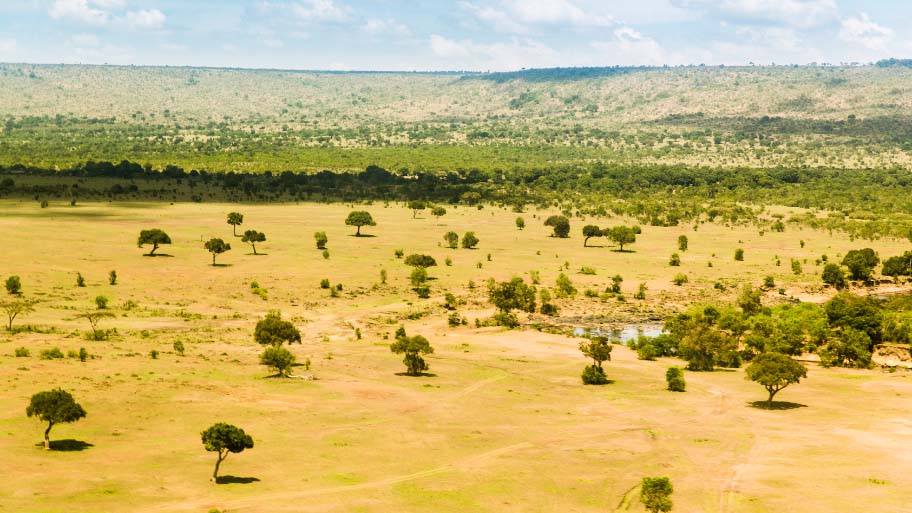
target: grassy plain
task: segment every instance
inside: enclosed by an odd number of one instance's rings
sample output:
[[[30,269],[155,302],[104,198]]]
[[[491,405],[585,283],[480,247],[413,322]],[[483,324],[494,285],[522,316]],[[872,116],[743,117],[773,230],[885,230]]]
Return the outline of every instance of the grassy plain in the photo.
[[[639,361],[630,350],[617,346],[606,369],[613,385],[585,388],[578,379],[585,361],[572,337],[536,331],[474,327],[474,319],[490,316],[483,282],[540,271],[542,285],[551,286],[564,264],[578,289],[604,290],[613,274],[623,275],[626,302],[579,297],[560,301],[561,319],[535,318],[531,321],[572,326],[653,322],[695,301],[731,299],[736,286],[720,293],[714,282],[759,284],[769,274],[787,290],[767,292],[766,302],[820,293],[814,260],[824,253],[833,256],[860,246],[837,234],[794,229],[761,235],[753,228],[703,224],[698,227],[646,228],[629,254],[582,246],[581,220],[574,218],[571,239],[551,239],[541,221],[548,213],[454,207],[439,221],[426,214],[418,219],[399,205],[284,205],[96,203],[40,209],[33,201],[0,202],[0,231],[21,236],[3,249],[0,276],[20,274],[26,296],[41,300],[37,312],[19,321],[46,331],[0,336],[0,451],[5,461],[0,510],[26,512],[210,511],[466,512],[641,511],[636,486],[644,475],[669,475],[675,486],[675,512],[908,511],[911,424],[905,414],[912,406],[912,384],[907,373],[812,368],[806,381],[776,397],[798,407],[770,412],[748,404],[766,397],[761,387],[744,379],[742,370],[686,374],[688,392],[679,394],[664,391],[664,370],[678,360]],[[310,357],[315,381],[269,379],[251,334],[256,321],[269,309],[279,309],[303,331],[303,344],[291,347],[301,361]],[[78,440],[92,445],[80,451],[45,451],[37,446],[43,428],[23,412],[31,394],[57,385],[71,391],[89,413],[81,422],[54,427],[52,440]],[[198,433],[218,420],[237,424],[255,437],[255,449],[228,458],[221,471],[238,482],[213,486],[208,480],[215,458],[203,450]],[[409,378],[387,345],[400,322],[412,334],[424,334],[437,350],[428,359],[433,377]],[[439,265],[430,270],[432,299],[420,300],[408,287],[408,268],[393,255],[395,249],[434,255]],[[89,326],[73,316],[94,308],[94,297],[108,295],[118,318],[102,322],[118,332],[110,341],[88,342],[80,336]],[[139,230],[155,226],[169,232],[175,244],[160,249],[172,257],[145,258],[134,243]],[[246,214],[243,228],[264,231],[268,237],[256,256],[232,234],[224,216],[235,209]],[[379,224],[363,231],[375,237],[355,238],[342,221],[350,209],[370,210]],[[448,230],[476,232],[481,241],[477,250],[439,248]],[[441,295],[447,290],[466,302],[459,310],[470,326],[448,328]],[[231,240],[234,249],[218,258],[226,267],[212,267],[201,241],[215,236]],[[65,351],[86,347],[94,359],[39,360],[38,352],[55,346]],[[691,239],[680,268],[666,264],[680,233]],[[329,260],[315,249],[312,234],[321,229],[329,235]],[[342,297],[333,298],[318,285],[322,277],[343,285]],[[906,244],[887,240],[877,242],[882,255],[900,254]],[[631,299],[640,281],[648,284],[647,301]],[[691,280],[684,288],[671,285],[671,277],[683,271]],[[804,259],[802,276],[791,275],[790,258]],[[249,291],[253,280],[269,291],[267,301]],[[173,341],[184,341],[186,356],[173,354]],[[17,346],[31,349],[30,358],[12,357]],[[602,226],[622,223],[621,219],[587,219]],[[734,262],[735,247],[745,248],[745,262]],[[523,215],[528,228],[519,232],[512,222]],[[117,270],[118,285],[106,284],[109,270]],[[76,288],[76,272],[84,274],[88,287]],[[595,267],[596,276],[578,274],[581,266]],[[388,270],[388,285],[380,285],[380,269]]]

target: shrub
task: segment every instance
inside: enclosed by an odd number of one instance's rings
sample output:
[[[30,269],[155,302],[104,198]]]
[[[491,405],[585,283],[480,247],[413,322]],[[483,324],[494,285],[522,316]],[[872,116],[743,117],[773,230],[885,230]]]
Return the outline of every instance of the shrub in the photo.
[[[430,287],[426,285],[421,285],[414,288],[419,298],[424,299],[428,299],[430,296]]]
[[[402,249],[396,249],[394,252],[395,257],[398,259],[403,257],[404,255],[404,250]]]
[[[286,377],[291,369],[295,362],[295,358],[294,354],[284,347],[280,346],[268,346],[260,356],[260,363],[272,369],[275,369],[279,377]]]
[[[684,392],[686,387],[683,370],[678,367],[670,367],[666,372],[667,389],[670,391],[679,392]]]
[[[511,329],[517,328],[521,325],[517,316],[511,312],[506,312],[503,311],[496,313],[493,317],[494,322],[498,325]]]
[[[515,223],[516,227],[520,230],[523,230],[525,226],[525,222],[523,216],[522,218],[521,216],[516,218]]]
[[[685,235],[680,235],[678,238],[678,247],[680,251],[687,251],[688,249],[688,237]]]
[[[386,270],[385,269],[381,269],[380,273],[381,279],[381,284],[386,284],[387,282],[388,274]]]
[[[8,277],[5,283],[5,286],[8,293],[12,295],[17,295],[21,293],[21,281],[19,276],[14,275]]]
[[[456,310],[458,305],[458,301],[454,294],[448,292],[445,294],[445,298],[444,307],[448,310]]]
[[[449,257],[448,256],[445,260],[445,265],[448,266],[452,266],[453,262],[453,260]]]
[[[21,347],[14,350],[15,357],[30,357],[30,350],[24,347]]]
[[[646,292],[647,288],[645,283],[640,283],[638,290],[634,295],[634,298],[638,300],[645,300],[646,298]]]
[[[117,274],[115,270],[111,270],[109,273],[109,284],[113,286],[114,285],[116,285],[117,279]]]
[[[314,234],[317,249],[321,250],[325,250],[328,242],[328,237],[324,231],[319,231]]]
[[[448,317],[448,325],[451,327],[457,327],[462,324],[462,320],[458,312],[451,312]]]
[[[669,263],[670,266],[672,266],[676,267],[681,265],[681,261],[680,257],[677,253],[673,253],[670,258]]]
[[[107,309],[107,307],[109,300],[107,297],[100,295],[95,298],[95,302],[97,306],[97,309],[102,310]]]
[[[154,349],[149,352],[150,359],[158,359],[159,353],[159,351]]]
[[[459,237],[457,233],[453,231],[449,231],[443,237],[447,244],[450,249],[454,249],[458,247],[459,241]]]
[[[330,281],[331,280],[323,278],[320,283],[320,287],[323,289],[329,289],[330,287]]]
[[[557,306],[551,303],[543,303],[540,310],[543,315],[554,316],[559,315],[559,310]]]
[[[468,249],[474,249],[479,242],[479,240],[473,231],[470,231],[465,233],[462,239],[461,244],[463,248]],[[488,259],[490,262],[490,254]]]
[[[78,357],[81,362],[85,362],[90,356],[90,355],[87,350],[83,347],[82,349],[81,347],[78,353]]]
[[[742,248],[738,248],[737,250],[736,248],[734,259],[737,261],[743,261],[744,259],[744,251]]]
[[[605,374],[604,370],[595,365],[587,365],[584,369],[581,375],[582,382],[586,385],[600,385],[607,384],[608,380]]]
[[[570,278],[563,273],[561,273],[556,280],[557,293],[557,297],[562,298],[574,296],[577,292],[570,279]]]
[[[771,289],[775,287],[775,281],[773,277],[771,276],[766,276],[764,279],[764,288],[769,289]]]
[[[76,281],[77,287],[84,287],[86,286],[84,277],[80,274],[82,273],[77,273],[77,277]]]
[[[432,267],[437,265],[435,259],[429,255],[419,254],[412,254],[405,258],[404,263],[409,266],[423,268]]]
[[[45,360],[60,359],[64,358],[64,355],[60,349],[56,347],[41,351],[40,355],[40,359]]]
[[[677,286],[681,286],[689,282],[687,275],[680,273],[673,278],[672,283]]]
[[[584,275],[595,275],[597,271],[593,268],[588,266],[584,266],[580,268],[580,273]]]
[[[179,340],[178,340],[173,343],[173,348],[174,352],[180,356],[184,356],[185,350],[184,344]]]
[[[428,278],[427,271],[424,267],[415,267],[410,275],[410,281],[413,287],[418,287],[422,285],[426,282]]]

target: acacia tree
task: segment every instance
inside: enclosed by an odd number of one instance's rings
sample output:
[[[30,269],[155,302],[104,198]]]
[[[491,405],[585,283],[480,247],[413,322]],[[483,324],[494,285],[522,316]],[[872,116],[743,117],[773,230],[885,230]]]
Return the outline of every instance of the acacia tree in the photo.
[[[525,222],[524,218],[520,216],[516,218],[515,223],[517,229],[522,230],[525,228]]]
[[[404,263],[409,266],[416,267],[421,267],[425,268],[432,267],[437,265],[435,260],[432,256],[423,254],[411,254],[405,258]]]
[[[260,363],[270,368],[275,369],[278,377],[288,377],[292,368],[296,361],[294,354],[284,347],[278,346],[271,346],[266,348],[260,356]]]
[[[220,238],[212,238],[204,244],[204,248],[212,254],[213,266],[217,265],[216,264],[216,258],[218,255],[231,250],[231,246]]]
[[[18,298],[12,300],[0,302],[0,308],[4,311],[8,318],[8,323],[7,327],[8,331],[12,331],[13,323],[17,316],[27,314],[35,311],[34,306],[38,301]]]
[[[77,318],[84,318],[89,322],[92,330],[92,340],[103,340],[107,337],[106,332],[98,330],[98,326],[102,318],[103,319],[116,317],[112,312],[100,310],[86,312],[76,317]]]
[[[205,447],[206,451],[218,453],[218,457],[211,480],[213,482],[217,482],[219,468],[222,462],[227,458],[230,453],[239,453],[254,447],[254,443],[252,437],[246,434],[244,430],[230,424],[224,423],[216,423],[201,433],[201,440]]]
[[[431,354],[435,351],[427,339],[420,335],[410,337],[406,335],[404,328],[400,328],[397,332],[396,337],[396,341],[390,345],[391,351],[396,354],[405,354],[403,361],[407,368],[406,374],[410,376],[420,376],[422,372],[427,371],[429,367],[421,355],[424,354]]]
[[[566,238],[569,236],[570,228],[570,223],[567,217],[560,215],[553,215],[548,217],[544,223],[545,226],[552,227],[553,232],[552,236],[560,238]]]
[[[301,343],[301,333],[290,321],[282,320],[280,311],[274,310],[267,313],[267,315],[257,323],[254,333],[254,340],[261,345],[281,346],[284,343]]]
[[[346,225],[355,226],[357,227],[356,236],[361,236],[360,232],[361,226],[376,226],[376,223],[369,212],[363,211],[352,211],[348,216],[345,222]]]
[[[582,231],[584,238],[584,247],[588,247],[588,240],[593,237],[599,237],[603,235],[603,231],[597,226],[593,225],[585,225]]]
[[[608,382],[604,370],[602,366],[602,362],[611,360],[611,356],[612,346],[606,337],[596,337],[579,343],[579,348],[583,354],[593,360],[593,365],[586,367],[583,372],[582,379],[584,384],[604,384]]]
[[[807,377],[807,368],[801,363],[784,354],[773,352],[769,352],[758,355],[746,369],[746,378],[756,382],[764,386],[768,392],[767,407],[772,406],[772,402],[775,395],[790,384],[799,383],[801,378]]]
[[[70,393],[59,388],[53,390],[40,392],[32,396],[26,411],[28,417],[37,417],[40,421],[47,422],[48,426],[44,432],[44,446],[46,450],[50,449],[49,433],[55,424],[64,423],[72,423],[86,416],[86,411],[74,399]]]
[[[413,219],[417,217],[418,212],[426,209],[427,205],[424,201],[416,200],[408,202],[408,208],[413,211]]]
[[[444,207],[440,206],[435,206],[437,207],[433,207],[431,212],[433,216],[435,216],[437,220],[437,224],[439,224],[439,220],[442,216],[446,215],[447,211]]]
[[[152,229],[148,230],[142,230],[138,238],[138,247],[142,248],[146,244],[152,244],[152,249],[148,254],[148,256],[154,256],[155,251],[159,248],[160,245],[166,244],[170,245],[172,241],[171,240],[167,233],[159,229]]]
[[[255,244],[259,242],[266,242],[266,236],[264,233],[253,230],[247,230],[243,235],[241,240],[245,243],[249,243],[252,247],[255,256],[257,254]]]
[[[636,232],[632,227],[621,225],[608,229],[606,234],[609,239],[619,245],[619,251],[623,252],[625,244],[631,244],[636,242]]]
[[[235,212],[230,212],[227,217],[227,224],[232,225],[233,229],[233,236],[238,237],[236,232],[237,226],[242,225],[244,217],[241,213]]]

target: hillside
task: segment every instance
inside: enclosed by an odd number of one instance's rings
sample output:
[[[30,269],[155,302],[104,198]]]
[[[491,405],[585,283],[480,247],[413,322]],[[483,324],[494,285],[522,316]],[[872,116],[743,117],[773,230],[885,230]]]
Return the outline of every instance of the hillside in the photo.
[[[908,113],[912,104],[912,69],[902,66],[717,68],[625,68],[595,72],[564,70],[533,70],[512,74],[351,73],[218,69],[4,64],[0,66],[0,165],[68,166],[88,160],[130,160],[162,166],[171,163],[210,171],[356,169],[375,163],[391,169],[413,168],[443,171],[456,168],[503,169],[583,165],[597,161],[751,167],[798,166],[849,168],[912,168]]]

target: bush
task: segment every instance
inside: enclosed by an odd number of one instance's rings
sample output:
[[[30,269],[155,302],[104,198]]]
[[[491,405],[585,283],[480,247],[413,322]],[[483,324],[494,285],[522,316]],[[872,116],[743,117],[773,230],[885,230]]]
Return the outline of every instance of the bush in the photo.
[[[80,274],[82,273],[77,273],[77,280],[76,278],[77,287],[84,287],[86,286],[84,277]]]
[[[587,365],[580,376],[584,385],[600,385],[607,384],[608,380],[605,374],[604,370],[595,365]]]
[[[641,283],[639,286],[638,291],[634,294],[634,298],[638,300],[645,300],[646,298],[646,292],[647,288],[645,283]]]
[[[328,279],[322,279],[320,283],[320,287],[323,289],[329,289],[330,287],[330,280]]]
[[[410,281],[413,287],[417,287],[421,286],[426,283],[428,278],[427,271],[424,267],[417,267],[413,269],[410,275]]]
[[[448,256],[445,260],[445,265],[448,266],[452,266],[453,262],[453,260],[449,257]]]
[[[107,307],[109,300],[107,297],[100,295],[95,298],[95,302],[97,306],[97,309],[102,310],[107,309]]]
[[[458,312],[451,312],[448,317],[448,325],[451,327],[457,327],[462,324],[462,320]]]
[[[764,279],[764,285],[763,285],[765,289],[773,289],[775,286],[775,281],[773,277],[771,276],[766,276]]]
[[[479,242],[479,240],[473,231],[470,231],[465,233],[462,239],[461,244],[463,248],[468,249],[474,249]],[[488,259],[490,262],[490,254]]]
[[[5,285],[7,292],[12,295],[17,295],[21,293],[21,281],[19,276],[14,275],[7,278]]]
[[[45,360],[60,359],[64,358],[64,355],[60,349],[56,347],[46,350],[41,351],[40,355],[40,359]]]
[[[493,320],[497,325],[512,329],[516,328],[520,326],[519,320],[517,316],[511,312],[499,312],[493,316]]]
[[[419,254],[412,254],[405,258],[404,263],[409,266],[415,267],[424,268],[432,267],[437,265],[435,259],[429,255]]]
[[[670,266],[672,266],[676,267],[681,265],[681,261],[680,257],[677,253],[673,253],[670,258],[669,263]]]
[[[430,296],[430,287],[426,285],[421,285],[417,287],[416,286],[415,290],[417,294],[420,299],[428,299]]]
[[[319,231],[314,234],[317,249],[321,250],[325,250],[328,242],[328,238],[325,232]]]
[[[116,285],[117,279],[117,274],[115,270],[111,270],[109,273],[109,284],[113,286]]]
[[[735,250],[735,255],[734,257],[735,261],[743,261],[744,259],[744,250],[740,248],[739,248]]]
[[[653,361],[659,356],[657,348],[653,345],[649,343],[645,343],[640,345],[636,348],[637,354],[638,359],[643,360]]]
[[[454,294],[448,292],[445,295],[445,300],[444,305],[445,309],[450,310],[456,310],[458,305],[458,301]]]
[[[24,347],[21,347],[14,350],[15,357],[30,357],[30,350]]]
[[[150,359],[158,359],[159,353],[159,351],[154,349],[149,352]]]
[[[396,258],[398,259],[403,257],[404,255],[404,250],[402,249],[396,249],[394,252]]]
[[[557,297],[562,298],[574,296],[577,292],[570,279],[570,278],[563,273],[560,273],[556,281],[557,293]]]
[[[557,306],[551,303],[542,303],[540,310],[543,315],[554,316],[559,315],[559,310]]]
[[[686,387],[683,370],[678,367],[670,367],[666,372],[667,389],[670,391],[679,392],[684,392]]]
[[[268,367],[276,370],[279,377],[286,377],[294,364],[296,359],[293,353],[281,346],[271,346],[266,348],[260,357],[260,363]]]
[[[184,356],[185,350],[184,344],[179,340],[178,340],[173,343],[173,348],[174,352],[180,356]]]
[[[595,275],[597,271],[593,268],[588,266],[584,266],[580,269],[580,273],[584,275]]]
[[[673,278],[672,283],[677,286],[681,286],[689,282],[687,275],[680,273]]]
[[[451,249],[457,248],[459,243],[459,237],[457,233],[453,231],[450,231],[445,234],[443,238],[447,242],[447,246]]]

